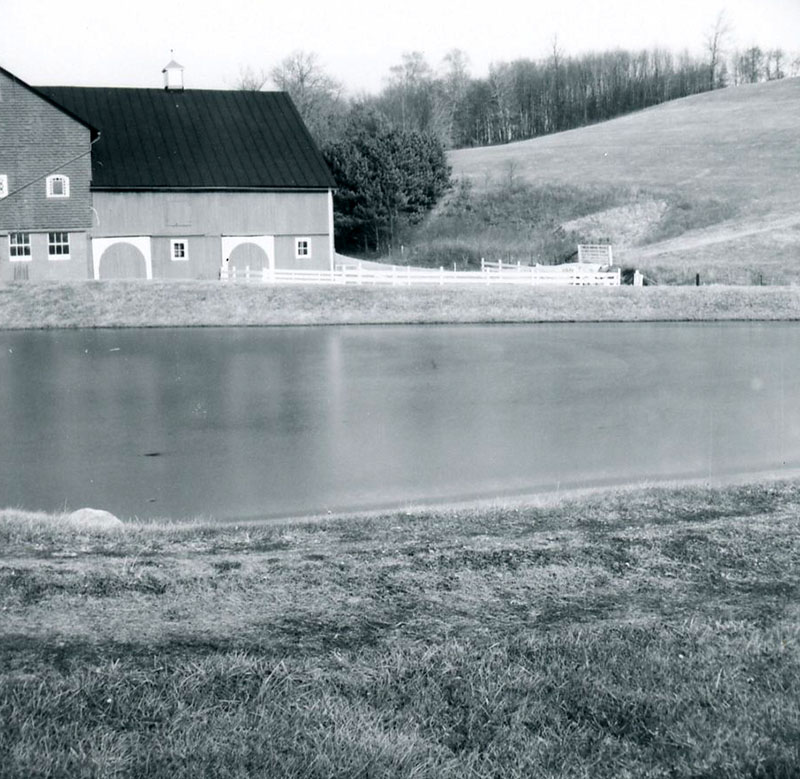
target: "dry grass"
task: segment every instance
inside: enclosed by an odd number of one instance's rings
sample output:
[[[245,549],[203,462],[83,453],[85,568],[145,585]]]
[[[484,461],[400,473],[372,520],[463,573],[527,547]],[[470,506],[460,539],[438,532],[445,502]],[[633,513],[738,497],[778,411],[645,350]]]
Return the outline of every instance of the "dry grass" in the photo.
[[[613,225],[614,210],[630,205],[629,219],[637,219],[635,207],[643,201],[667,203],[666,212],[642,234],[632,229],[598,233],[620,244],[635,236],[624,253],[627,265],[644,267],[662,283],[673,283],[698,272],[706,278],[727,283],[798,283],[797,259],[800,255],[800,235],[796,204],[800,198],[798,178],[785,173],[795,168],[800,150],[794,124],[800,102],[800,79],[737,87],[685,98],[589,127],[512,144],[450,152],[455,177],[468,179],[478,194],[508,188],[510,182],[538,189],[561,187],[582,192],[577,201],[592,200],[598,187],[617,194],[609,203],[586,213],[598,215],[595,223]],[[687,245],[671,241],[676,235],[695,239]],[[517,231],[517,249],[524,239],[527,227]],[[676,265],[690,268],[688,275],[676,271]],[[586,222],[596,236],[599,226]],[[652,248],[661,254],[654,263]],[[709,236],[708,226],[719,227]],[[648,251],[636,252],[639,246],[647,246]]]
[[[406,288],[234,285],[211,282],[135,282],[13,283],[0,288],[0,329],[106,327],[241,326],[365,324],[608,321],[800,320],[800,292],[794,287],[753,288],[712,286],[696,288],[627,287],[611,288],[550,288],[489,286],[477,288],[428,287]]]
[[[112,776],[463,777],[795,777],[800,763],[800,610],[800,484],[783,482],[708,488],[657,488],[470,510],[414,512],[278,524],[129,526],[122,532],[74,531],[53,518],[8,511],[0,513],[0,716],[0,774],[6,777]]]

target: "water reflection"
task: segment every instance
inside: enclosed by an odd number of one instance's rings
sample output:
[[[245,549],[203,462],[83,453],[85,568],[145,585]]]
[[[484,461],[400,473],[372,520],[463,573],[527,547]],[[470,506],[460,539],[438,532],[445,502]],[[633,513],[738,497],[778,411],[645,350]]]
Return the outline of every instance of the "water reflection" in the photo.
[[[570,325],[530,326],[246,329],[0,332],[0,504],[47,510],[93,504],[124,516],[256,516],[368,507],[424,500],[494,495],[591,483],[796,468],[800,463],[800,377],[795,324],[663,325]]]

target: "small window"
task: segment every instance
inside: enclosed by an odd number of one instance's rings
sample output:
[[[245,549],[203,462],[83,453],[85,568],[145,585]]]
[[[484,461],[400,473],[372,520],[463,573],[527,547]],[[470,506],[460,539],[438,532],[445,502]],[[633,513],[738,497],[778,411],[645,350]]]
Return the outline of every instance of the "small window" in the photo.
[[[8,176],[5,174],[0,174],[0,199],[7,197],[9,191],[8,186]]]
[[[47,177],[46,182],[47,198],[69,198],[69,177],[62,175],[52,175]]]
[[[188,241],[185,239],[176,239],[171,241],[171,247],[170,256],[173,261],[188,261]]]
[[[70,258],[70,253],[69,234],[66,232],[50,232],[48,235],[48,255],[51,260],[64,260]]]
[[[26,261],[31,259],[31,254],[30,233],[13,232],[9,234],[9,253],[11,261]]]
[[[311,257],[311,243],[309,238],[296,238],[296,252],[295,254],[297,259],[305,259]]]

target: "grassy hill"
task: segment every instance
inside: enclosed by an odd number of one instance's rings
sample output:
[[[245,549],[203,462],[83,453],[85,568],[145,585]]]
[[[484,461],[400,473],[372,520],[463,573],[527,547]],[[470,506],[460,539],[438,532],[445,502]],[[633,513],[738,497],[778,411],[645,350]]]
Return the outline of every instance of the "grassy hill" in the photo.
[[[461,184],[410,241],[417,255],[431,253],[441,260],[468,260],[480,254],[523,260],[556,261],[580,240],[611,238],[621,263],[640,268],[660,282],[687,283],[699,271],[704,281],[739,283],[788,283],[800,281],[800,131],[800,78],[736,87],[677,100],[600,124],[514,144],[453,151],[450,155],[454,176]]]

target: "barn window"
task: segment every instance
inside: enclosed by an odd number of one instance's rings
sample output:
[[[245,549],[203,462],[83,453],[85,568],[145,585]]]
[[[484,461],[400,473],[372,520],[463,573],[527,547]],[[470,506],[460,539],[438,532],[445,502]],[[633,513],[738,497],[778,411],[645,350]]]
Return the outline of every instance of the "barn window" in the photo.
[[[70,249],[69,234],[66,232],[50,232],[48,235],[48,255],[51,260],[65,260],[70,258]]]
[[[9,253],[11,261],[26,261],[31,259],[31,246],[29,233],[15,232],[9,233]]]
[[[46,180],[46,190],[48,198],[69,198],[69,177],[62,175],[49,175]]]
[[[175,239],[170,242],[171,247],[170,256],[173,261],[188,261],[188,241],[185,239]]]
[[[0,199],[7,197],[9,191],[8,186],[8,176],[5,174],[0,174]]]
[[[295,255],[297,259],[305,259],[311,257],[311,242],[309,238],[296,238],[296,248]]]

